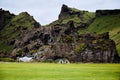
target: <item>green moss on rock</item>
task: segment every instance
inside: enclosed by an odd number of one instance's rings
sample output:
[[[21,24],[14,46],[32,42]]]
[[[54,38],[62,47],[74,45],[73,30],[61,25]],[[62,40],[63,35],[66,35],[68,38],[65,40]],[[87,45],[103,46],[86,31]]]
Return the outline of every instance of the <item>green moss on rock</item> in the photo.
[[[86,47],[85,43],[80,43],[74,50],[75,53],[79,53],[83,51]]]

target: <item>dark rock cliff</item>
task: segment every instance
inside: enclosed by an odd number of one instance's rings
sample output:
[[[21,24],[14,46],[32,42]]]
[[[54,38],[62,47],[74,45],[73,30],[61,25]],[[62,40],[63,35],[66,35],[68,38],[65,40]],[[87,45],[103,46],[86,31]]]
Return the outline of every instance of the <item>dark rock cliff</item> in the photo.
[[[1,8],[0,11],[0,30],[8,23],[13,16],[14,16],[16,15],[12,14],[8,11],[6,11]]]
[[[70,16],[75,15],[79,16],[78,17],[83,14],[83,12],[77,9],[73,8],[69,8],[67,5],[63,4],[61,10],[60,14],[59,15],[59,19],[63,19]],[[84,12],[85,12],[85,11],[84,10]]]
[[[77,55],[75,59],[78,61],[83,62],[93,62],[97,63],[102,62],[100,63],[105,62],[110,63],[115,62],[119,62],[120,60],[120,59],[117,53],[115,43],[113,40],[109,39],[109,33],[107,32],[103,34],[84,34],[80,36],[80,40],[83,42],[79,44],[77,48],[78,50],[81,46],[81,44],[85,43],[83,44],[85,45],[82,45],[84,48],[76,51],[75,53],[77,53]]]
[[[96,10],[96,15],[97,17],[105,15],[113,15],[120,14],[120,9],[117,9],[113,10]]]
[[[15,46],[14,52],[13,50],[12,55],[16,57],[19,56],[26,56],[24,55],[33,56],[34,54],[38,54],[38,55],[37,59],[40,61],[45,61],[50,59],[54,60],[58,59],[65,58],[72,62],[86,62],[103,63],[108,63],[119,62],[120,59],[117,53],[115,44],[113,40],[109,39],[109,34],[108,32],[103,34],[93,34],[87,33],[89,34],[83,34],[79,35],[77,34],[75,29],[71,22],[67,23],[69,24],[63,25],[57,25],[49,27],[44,27],[37,29],[34,30],[29,32],[25,32],[24,34],[21,34],[20,39],[16,40],[15,44],[14,48]]]

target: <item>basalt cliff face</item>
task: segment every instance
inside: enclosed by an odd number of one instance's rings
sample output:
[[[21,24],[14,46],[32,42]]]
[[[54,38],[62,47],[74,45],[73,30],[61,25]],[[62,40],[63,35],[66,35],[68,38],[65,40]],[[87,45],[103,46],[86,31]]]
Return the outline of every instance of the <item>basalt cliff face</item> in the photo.
[[[42,26],[35,28],[31,30],[26,30],[22,31],[18,38],[14,41],[13,48],[14,48],[11,54],[12,58],[16,59],[17,57],[24,56],[30,56],[34,57],[34,59],[42,62],[47,61],[53,61],[53,62],[58,59],[67,59],[71,62],[86,62],[103,63],[107,63],[120,62],[120,58],[119,57],[116,49],[116,45],[114,41],[109,38],[109,32],[101,33],[103,34],[91,33],[87,32],[83,34],[78,34],[79,30],[85,29],[88,28],[91,23],[93,23],[93,22],[95,18],[95,13],[93,13],[86,11],[81,11],[77,9],[73,8],[69,8],[68,6],[64,5],[63,5],[61,9],[60,16],[59,14],[58,20],[55,21],[46,26]],[[98,10],[97,13],[98,15]]]

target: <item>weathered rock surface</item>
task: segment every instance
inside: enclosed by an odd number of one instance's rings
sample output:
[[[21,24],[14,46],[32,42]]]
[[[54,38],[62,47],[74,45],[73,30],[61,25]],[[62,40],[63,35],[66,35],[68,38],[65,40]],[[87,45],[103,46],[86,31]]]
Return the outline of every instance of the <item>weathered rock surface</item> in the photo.
[[[27,32],[21,35],[20,39],[18,39],[15,43],[15,48],[12,54],[15,56],[27,56],[25,55],[34,56],[32,55],[36,54],[37,60],[41,61],[45,61],[51,59],[54,61],[54,60],[59,59],[67,59],[72,62],[91,62],[100,63],[98,62],[104,63],[104,62],[108,63],[119,62],[120,59],[117,53],[115,44],[113,40],[109,39],[109,34],[108,32],[103,34],[89,34],[91,33],[85,34],[81,34],[79,37],[77,34],[74,27],[69,24],[72,22],[70,22],[66,25],[59,25],[48,27],[36,29],[33,31]]]
[[[115,62],[119,62],[120,60],[120,59],[117,53],[115,44],[113,40],[109,39],[109,33],[107,32],[108,33],[101,34],[97,35],[99,34],[85,34],[80,36],[80,40],[83,41],[84,45],[84,49],[83,49],[79,52],[77,52],[76,60],[79,62],[93,62],[97,63],[102,62],[100,63],[105,62],[110,63]]]
[[[85,12],[89,12],[87,11],[81,11],[77,9],[73,8],[69,8],[67,5],[63,4],[61,10],[60,14],[59,15],[59,19],[63,19],[68,17],[71,16],[76,15],[81,18],[84,16],[82,16]]]

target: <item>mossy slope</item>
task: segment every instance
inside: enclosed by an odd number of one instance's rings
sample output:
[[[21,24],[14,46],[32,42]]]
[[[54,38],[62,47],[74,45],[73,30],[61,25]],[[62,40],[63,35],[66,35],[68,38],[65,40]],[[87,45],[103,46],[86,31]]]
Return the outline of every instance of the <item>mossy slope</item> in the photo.
[[[35,27],[39,27],[40,26],[39,23],[36,22],[32,16],[30,16],[27,12],[24,12],[20,13],[21,14],[15,16],[11,19],[9,21],[0,32],[0,40],[1,38],[0,43],[0,51],[5,51],[9,53],[10,52],[13,50],[13,46],[14,40],[18,38],[20,34],[21,33],[26,30],[31,30],[35,28]]]

